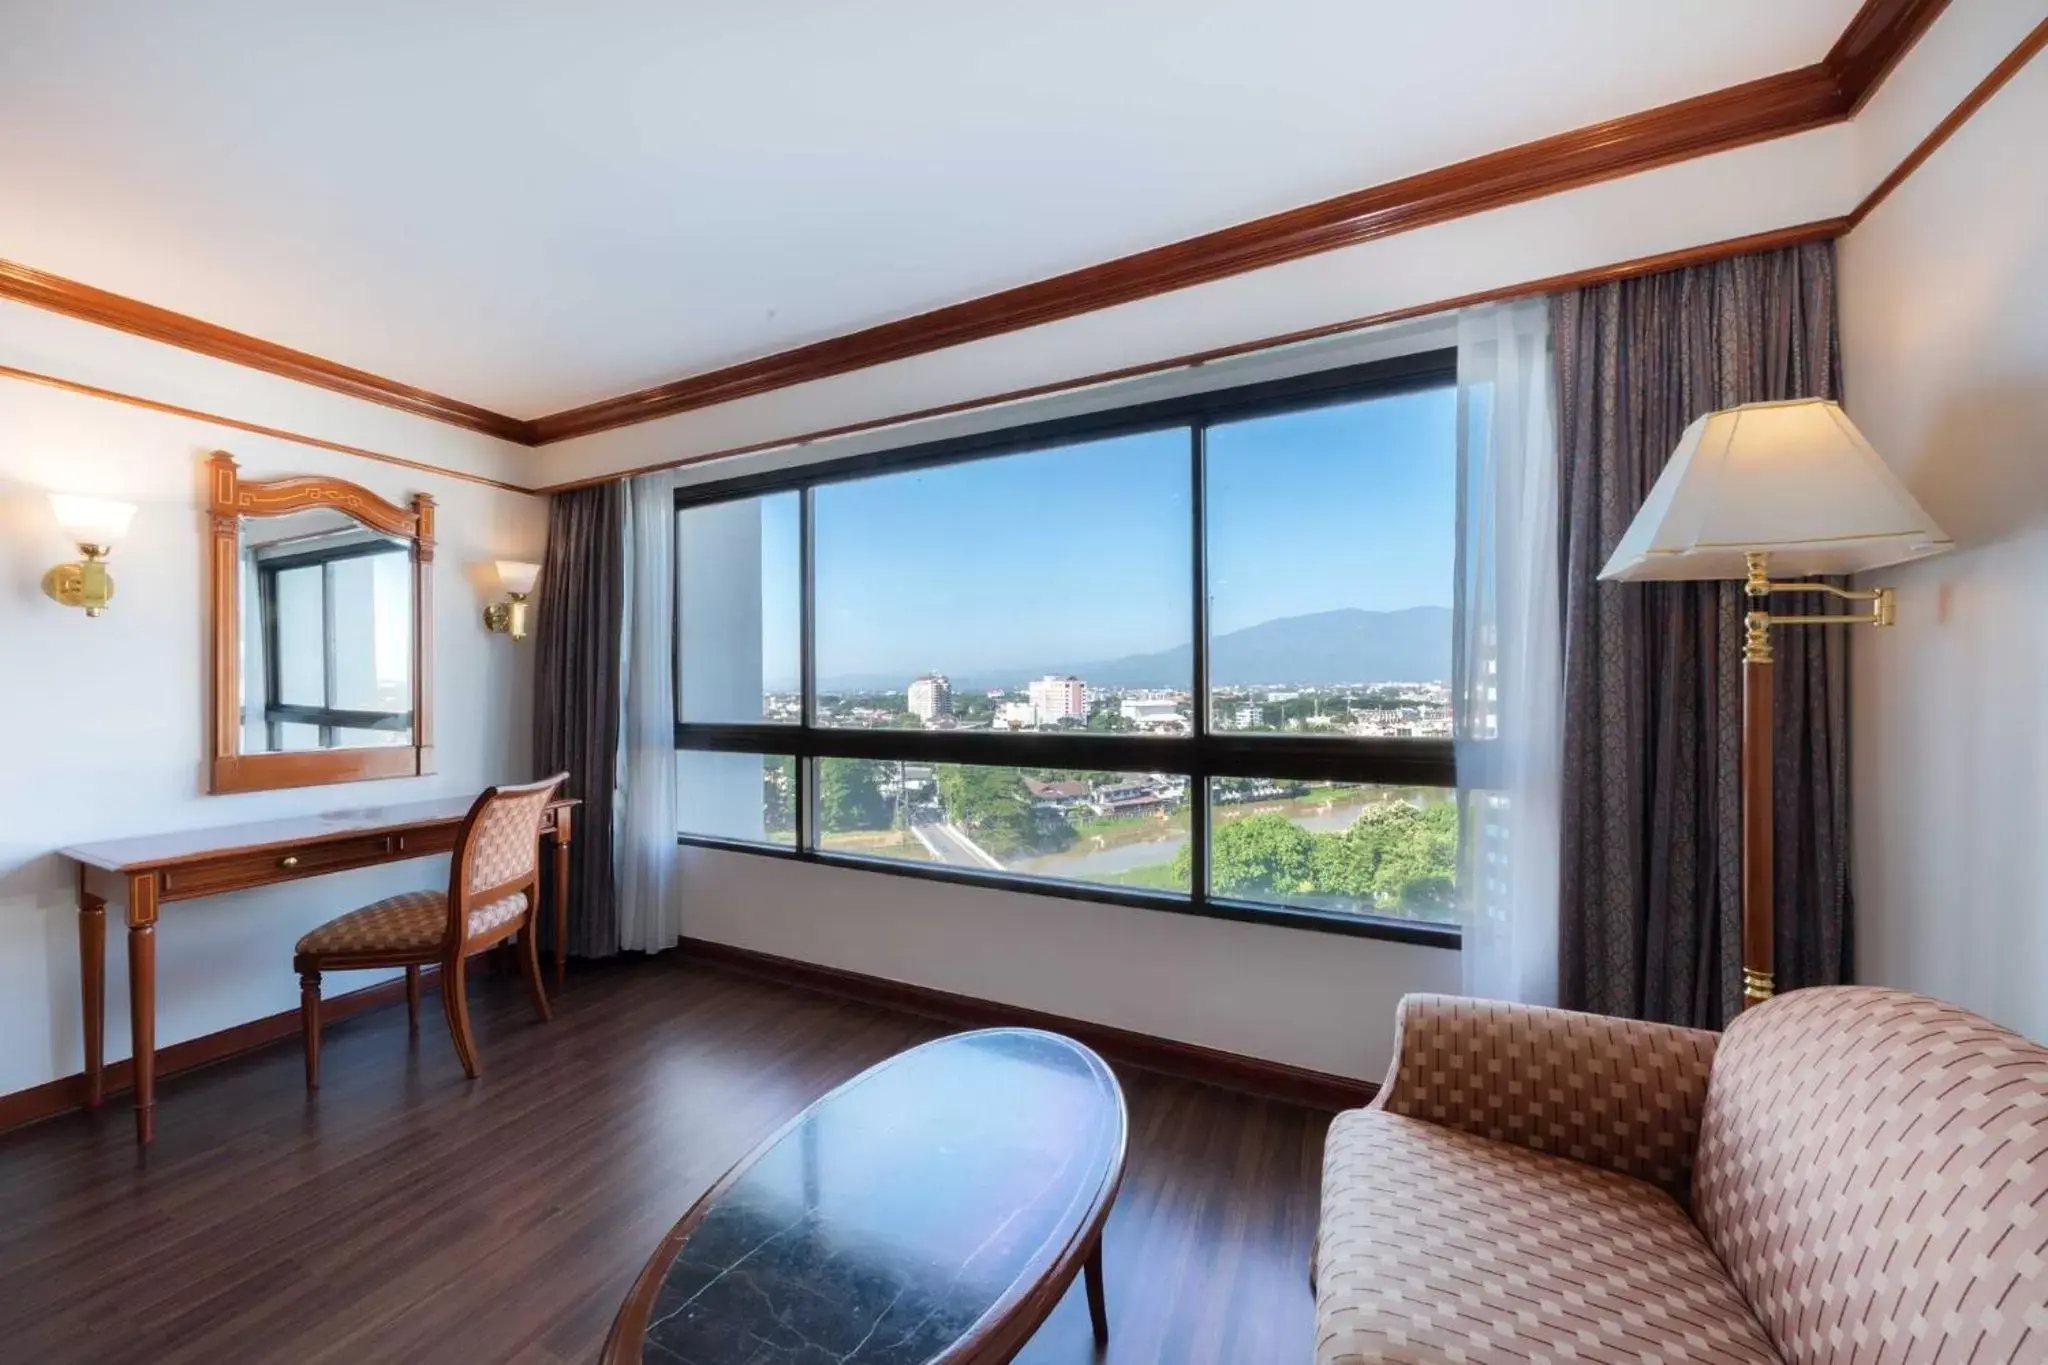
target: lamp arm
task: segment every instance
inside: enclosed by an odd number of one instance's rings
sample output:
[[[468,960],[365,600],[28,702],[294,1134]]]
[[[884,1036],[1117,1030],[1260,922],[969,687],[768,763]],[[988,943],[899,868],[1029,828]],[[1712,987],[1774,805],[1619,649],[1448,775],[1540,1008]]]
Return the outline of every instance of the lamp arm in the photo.
[[[1886,589],[1850,590],[1819,582],[1769,580],[1766,586],[1769,593],[1788,592],[1815,592],[1829,594],[1840,600],[1862,602],[1878,601]]]

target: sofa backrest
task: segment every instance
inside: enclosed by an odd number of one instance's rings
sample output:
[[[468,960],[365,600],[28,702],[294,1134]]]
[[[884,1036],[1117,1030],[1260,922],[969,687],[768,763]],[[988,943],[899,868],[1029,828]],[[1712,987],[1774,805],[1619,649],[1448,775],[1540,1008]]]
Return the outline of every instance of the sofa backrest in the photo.
[[[1973,1014],[1922,996],[1874,987],[1797,990],[1745,1013],[1726,1031],[1712,1068],[1693,1178],[1694,1217],[1787,1362],[1795,1365],[1878,1365],[1882,1363],[2048,1361],[2048,1051]]]

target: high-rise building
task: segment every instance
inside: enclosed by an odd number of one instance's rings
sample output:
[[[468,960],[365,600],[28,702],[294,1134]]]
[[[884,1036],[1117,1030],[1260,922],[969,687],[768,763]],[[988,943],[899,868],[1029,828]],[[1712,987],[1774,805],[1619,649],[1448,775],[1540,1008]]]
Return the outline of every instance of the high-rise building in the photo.
[[[952,715],[951,687],[946,675],[928,674],[915,679],[908,687],[908,711],[927,722]]]
[[[1048,675],[1028,683],[1028,696],[1039,725],[1054,724],[1065,719],[1086,719],[1088,712],[1086,683],[1077,677]]]

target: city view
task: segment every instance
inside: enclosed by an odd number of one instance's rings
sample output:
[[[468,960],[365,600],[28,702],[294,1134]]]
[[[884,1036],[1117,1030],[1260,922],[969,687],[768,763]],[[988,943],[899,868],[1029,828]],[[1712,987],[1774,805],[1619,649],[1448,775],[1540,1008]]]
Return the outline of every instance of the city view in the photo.
[[[818,761],[819,847],[834,853],[1152,890],[1185,891],[1191,886],[1189,780],[1184,775],[911,763],[832,758]],[[1210,783],[1211,894],[1307,908],[1430,920],[1452,919],[1458,831],[1456,806],[1445,789],[1271,779],[1217,778]],[[947,675],[933,673],[891,691],[819,692],[818,724],[894,729],[1187,734],[1192,720],[1190,693],[1161,688],[1096,689],[1076,675],[1048,675],[1014,688],[955,689]],[[1448,687],[1432,681],[1218,687],[1210,700],[1214,730],[1250,733],[1449,738],[1451,721]],[[762,771],[772,837],[794,838],[793,762],[769,760]],[[770,693],[763,699],[766,718],[794,721],[802,709],[797,693]]]
[[[1289,740],[1449,740],[1453,731],[1451,673],[1455,401],[1449,390],[1430,390],[1214,424],[1206,434],[1206,698],[1195,691],[1189,432],[1175,428],[818,485],[808,495],[813,606],[799,606],[803,503],[789,491],[681,512],[682,582],[689,588],[693,544],[703,553],[696,582],[758,595],[758,615],[733,614],[728,596],[680,611],[679,716],[699,723],[769,722],[850,730],[915,730],[987,735],[988,760],[978,765],[682,752],[685,789],[734,778],[734,762],[759,765],[760,833],[700,830],[790,845],[798,838],[797,763],[811,763],[815,847],[833,854],[1164,893],[1193,891],[1191,825],[1207,828],[1209,896],[1291,907],[1436,921],[1453,921],[1460,819],[1450,788],[1287,778]],[[1052,769],[1002,763],[1002,736],[1057,733],[1138,736],[1203,743],[1197,733],[1273,736],[1274,776],[1213,778],[1199,795],[1185,773]],[[720,646],[735,619],[758,638],[758,671],[741,675]],[[796,684],[799,640],[809,627],[816,684],[807,698]]]

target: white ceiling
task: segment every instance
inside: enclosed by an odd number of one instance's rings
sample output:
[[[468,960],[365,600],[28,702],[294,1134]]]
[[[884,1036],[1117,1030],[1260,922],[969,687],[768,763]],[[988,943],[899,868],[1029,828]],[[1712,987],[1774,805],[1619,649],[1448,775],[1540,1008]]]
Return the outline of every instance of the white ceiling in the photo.
[[[0,49],[0,255],[515,416],[534,416],[907,315],[1512,144],[1818,60],[1854,14],[1858,0],[1038,0],[691,0],[360,0],[327,6],[308,0],[9,0]]]

